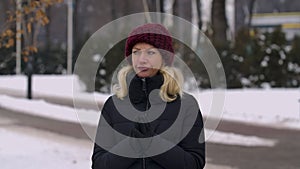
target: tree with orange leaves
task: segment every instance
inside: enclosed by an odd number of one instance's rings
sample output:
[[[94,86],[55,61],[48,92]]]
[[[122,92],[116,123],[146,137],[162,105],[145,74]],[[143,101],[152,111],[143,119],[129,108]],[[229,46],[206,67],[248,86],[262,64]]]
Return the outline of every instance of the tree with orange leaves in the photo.
[[[22,56],[26,57],[33,53],[37,53],[38,49],[38,37],[41,27],[46,25],[50,22],[48,17],[46,14],[45,10],[51,6],[55,4],[63,2],[63,0],[21,0],[21,8],[17,8],[17,0],[11,0],[12,6],[11,4],[11,8],[7,12],[7,19],[4,25],[0,31],[0,48],[9,48],[14,47],[16,42],[18,38],[22,37]],[[21,29],[19,30],[15,29],[17,21],[21,23]],[[19,34],[22,36],[17,36]]]

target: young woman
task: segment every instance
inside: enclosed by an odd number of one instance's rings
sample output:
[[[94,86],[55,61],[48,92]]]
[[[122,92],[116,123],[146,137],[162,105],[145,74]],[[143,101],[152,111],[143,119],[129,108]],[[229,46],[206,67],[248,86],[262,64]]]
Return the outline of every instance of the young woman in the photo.
[[[181,72],[173,66],[174,54],[174,50],[172,44],[172,37],[166,28],[160,24],[148,23],[135,28],[129,35],[126,42],[125,53],[128,62],[128,66],[123,67],[118,73],[118,85],[115,90],[115,94],[106,101],[102,110],[95,142],[92,158],[92,169],[200,169],[204,168],[205,162],[205,147],[202,116],[196,100],[190,95],[182,91],[183,78]]]

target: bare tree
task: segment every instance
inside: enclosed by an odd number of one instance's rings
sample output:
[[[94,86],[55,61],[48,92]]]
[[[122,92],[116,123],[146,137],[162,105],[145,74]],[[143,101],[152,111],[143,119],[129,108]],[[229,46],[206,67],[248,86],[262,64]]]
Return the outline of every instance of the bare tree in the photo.
[[[202,25],[202,21],[201,17],[202,19],[201,10],[201,4],[200,0],[195,0],[196,2],[196,6],[198,18],[198,27],[201,31]]]
[[[173,14],[190,22],[192,21],[192,1],[188,0],[174,0],[173,13]],[[187,41],[191,39],[191,30],[186,30],[187,28],[183,27],[186,25],[178,24],[180,25],[176,25],[173,29],[177,31],[174,32],[177,32],[180,39],[185,39],[185,41]],[[183,52],[179,52],[182,54],[183,54]]]
[[[226,46],[227,42],[226,32],[228,27],[227,22],[225,10],[225,0],[213,0],[212,3],[212,13],[211,15],[213,35],[212,34],[212,39],[217,48],[223,48]]]
[[[159,0],[160,5],[159,3],[160,11],[160,12],[164,13],[165,12],[164,7],[164,2],[165,4],[164,0]]]

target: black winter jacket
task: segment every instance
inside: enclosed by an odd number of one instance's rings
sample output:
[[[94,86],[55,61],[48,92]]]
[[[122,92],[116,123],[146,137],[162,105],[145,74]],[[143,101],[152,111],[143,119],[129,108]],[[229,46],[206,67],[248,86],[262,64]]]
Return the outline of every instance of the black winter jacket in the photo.
[[[179,140],[175,146],[166,152],[151,157],[141,158],[133,158],[123,157],[109,152],[95,143],[92,158],[92,168],[95,169],[200,169],[204,168],[205,162],[205,149],[204,136],[200,137],[200,133],[203,127],[203,123],[202,116],[195,99],[191,95],[184,93],[182,98],[179,97],[174,101],[166,103],[154,103],[157,104],[166,104],[165,110],[163,112],[159,117],[150,123],[155,129],[155,133],[160,134],[169,128],[174,122],[179,114],[179,110],[183,110],[185,118],[183,118],[182,123],[184,129],[185,119],[189,117],[190,113],[190,107],[196,107],[198,112],[196,119],[194,124],[190,124],[191,128],[182,140]],[[129,87],[129,98],[133,106],[140,111],[144,111],[153,106],[149,102],[149,93],[155,89],[159,89],[163,83],[163,76],[159,74],[153,77],[142,79],[136,76],[133,77]],[[125,135],[130,136],[130,131],[134,128],[136,123],[127,119],[118,112],[113,100],[117,99],[116,96],[112,96],[105,102],[100,119],[96,139],[103,137],[99,127],[102,123],[101,119],[104,118],[113,129]],[[187,106],[181,109],[181,105]],[[122,103],[121,99],[119,103]]]

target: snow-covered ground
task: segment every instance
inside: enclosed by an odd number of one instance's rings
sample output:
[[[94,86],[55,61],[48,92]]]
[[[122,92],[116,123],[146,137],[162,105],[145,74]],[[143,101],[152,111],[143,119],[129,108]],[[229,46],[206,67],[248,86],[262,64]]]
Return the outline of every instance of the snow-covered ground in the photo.
[[[299,106],[298,100],[300,97],[300,93],[298,89],[269,89],[265,90],[249,89],[243,89],[239,90],[227,90],[224,107],[223,119],[250,123],[254,124],[265,125],[280,128],[285,128],[300,129]],[[82,109],[76,109],[66,106],[51,104],[41,100],[30,100],[19,98],[15,98],[4,95],[0,95],[0,106],[4,108],[20,112],[57,119],[74,122],[79,122],[88,123],[93,125],[97,125],[100,113],[99,111]],[[76,96],[82,96],[97,97],[98,100],[105,101],[109,95],[103,95],[99,93],[91,93],[93,94],[84,93],[84,87],[77,78],[76,76],[58,76],[50,75],[46,76],[34,76],[34,82],[33,93],[41,93],[50,95],[61,95],[72,98],[74,91]],[[253,138],[253,136],[245,136],[229,133],[215,132],[213,136],[208,139],[208,141],[225,144],[235,144],[247,146],[267,146],[274,145],[276,141],[272,140],[267,140],[263,138]],[[25,92],[26,88],[26,76],[0,76],[0,90],[11,89],[21,92]],[[209,116],[210,111],[213,99],[213,91],[209,90],[200,91],[200,94],[198,98],[202,112],[205,116]],[[77,86],[73,91],[72,88],[73,85]]]
[[[91,168],[91,159],[93,144],[91,141],[76,139],[59,135],[51,132],[43,131],[37,129],[20,127],[16,126],[12,127],[11,126],[5,128],[1,127],[0,130],[1,145],[0,146],[0,157],[1,169],[11,169],[15,168],[34,169],[87,169]],[[229,166],[219,165],[210,164],[211,159],[207,158],[207,163],[204,169],[233,169]],[[4,121],[6,119],[1,119],[0,123]]]
[[[90,168],[91,164],[91,160],[90,160],[92,149],[92,142],[87,140],[82,140],[64,136],[57,134],[36,129],[31,128],[27,128],[23,126],[6,125],[5,127],[1,127],[0,130],[1,145],[0,146],[0,157],[1,169],[11,169],[15,168],[32,169],[86,169]],[[0,124],[3,123],[3,119],[1,119]]]
[[[262,125],[271,126],[277,128],[281,128],[300,129],[300,90],[296,88],[294,89],[288,89],[284,88],[280,89],[234,89],[225,91],[225,95],[224,110],[221,118],[226,120],[244,122],[258,125]],[[213,90],[200,92],[200,96],[198,98],[200,106],[204,115],[208,115],[211,109],[211,105],[213,101]]]
[[[60,137],[52,133],[40,136],[38,129],[34,133],[25,128],[15,128],[12,130],[1,126],[0,131],[1,144],[0,147],[0,158],[1,168],[24,168],[39,169],[42,165],[44,169],[51,168],[90,168],[90,158],[92,147],[91,141],[82,141],[71,138]],[[239,90],[228,90],[224,93],[226,97],[223,110],[222,118],[228,120],[280,128],[300,129],[299,104],[300,93],[299,89],[267,89],[263,90],[253,89],[241,89]],[[62,120],[70,122],[82,122],[97,125],[100,115],[100,111],[84,109],[75,109],[68,106],[53,104],[40,100],[28,100],[24,98],[17,98],[6,95],[0,94],[0,107],[22,113],[27,113],[33,115]],[[104,102],[109,95],[104,95],[100,93],[84,93],[84,86],[79,81],[76,76],[62,76],[47,75],[43,76],[35,76],[33,79],[33,93],[50,96],[62,96],[69,100],[74,96],[79,97],[99,100]],[[207,141],[213,143],[220,144],[246,146],[262,146],[273,147],[277,142],[277,140],[239,134],[214,131]],[[26,76],[0,76],[0,93],[4,91],[7,95],[12,90],[16,93],[26,93]],[[209,116],[213,99],[213,90],[202,90],[197,98],[204,116]],[[21,143],[26,147],[16,147]],[[74,91],[71,87],[75,85]]]

